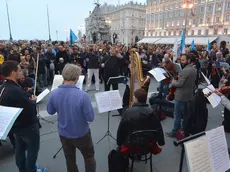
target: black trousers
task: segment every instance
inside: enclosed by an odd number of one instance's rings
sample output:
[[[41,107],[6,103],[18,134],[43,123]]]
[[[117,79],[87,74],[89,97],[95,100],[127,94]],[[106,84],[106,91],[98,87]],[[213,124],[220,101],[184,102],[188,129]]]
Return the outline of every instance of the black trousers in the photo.
[[[112,85],[113,90],[118,90],[118,83],[115,84],[108,84],[107,83],[109,79],[109,77],[104,77],[104,90],[106,91],[110,91],[110,89],[111,85]]]

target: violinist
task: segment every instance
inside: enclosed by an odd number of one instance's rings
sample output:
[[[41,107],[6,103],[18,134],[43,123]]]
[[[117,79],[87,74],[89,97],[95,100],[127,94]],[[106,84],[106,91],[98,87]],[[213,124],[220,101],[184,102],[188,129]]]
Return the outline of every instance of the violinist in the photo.
[[[159,91],[159,95],[165,98],[169,93],[169,86],[170,82],[173,78],[174,77],[175,77],[177,72],[176,67],[176,66],[172,61],[170,58],[169,54],[165,54],[163,59],[163,63],[159,63],[158,65],[166,70],[167,74],[167,78],[160,82]]]
[[[176,89],[175,94],[174,116],[174,124],[173,129],[169,132],[165,132],[166,136],[172,137],[176,137],[176,134],[179,129],[183,129],[185,133],[185,135],[187,135],[187,131],[186,129],[188,125],[189,114],[189,110],[190,104],[193,98],[193,95],[195,83],[197,76],[197,72],[195,68],[194,69],[194,64],[196,59],[192,58],[189,54],[183,54],[181,58],[181,65],[183,70],[181,71],[179,75],[178,80],[173,80],[170,86],[171,87]],[[183,114],[183,124],[181,127],[181,120]]]

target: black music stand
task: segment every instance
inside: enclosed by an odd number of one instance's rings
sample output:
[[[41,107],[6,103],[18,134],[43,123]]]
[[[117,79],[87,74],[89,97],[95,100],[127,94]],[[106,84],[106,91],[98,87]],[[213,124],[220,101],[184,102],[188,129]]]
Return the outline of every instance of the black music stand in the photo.
[[[110,77],[108,80],[106,84],[109,85],[123,83],[126,77],[124,76],[120,76],[122,75],[115,77]],[[123,109],[118,109],[119,114],[117,115],[112,115],[112,117],[121,116],[122,110]]]
[[[108,136],[115,140],[116,140],[112,135],[110,131],[110,115],[111,111],[109,111],[108,114],[108,123],[107,127],[108,127],[106,132],[104,136],[96,143],[98,144],[99,143]]]
[[[177,146],[177,148],[180,144],[182,148],[181,153],[180,161],[179,172],[182,172],[183,168],[183,164],[185,151],[184,144],[186,142],[197,138],[206,134],[206,132],[202,132],[191,136],[178,141],[174,141],[174,146]]]

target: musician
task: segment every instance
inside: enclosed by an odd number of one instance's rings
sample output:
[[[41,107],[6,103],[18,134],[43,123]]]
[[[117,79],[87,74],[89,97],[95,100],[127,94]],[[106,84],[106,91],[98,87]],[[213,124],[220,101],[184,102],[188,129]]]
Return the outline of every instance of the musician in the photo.
[[[16,137],[16,148],[15,153],[16,161],[19,171],[37,172],[36,166],[36,162],[38,154],[40,142],[40,137],[36,108],[36,104],[33,104],[37,97],[32,96],[29,98],[26,92],[18,85],[18,81],[21,77],[21,69],[18,62],[9,60],[5,62],[2,68],[2,72],[6,80],[0,88],[0,94],[1,92],[0,100],[0,104],[4,106],[23,108],[22,112],[16,120],[13,126],[12,131]]]
[[[96,172],[96,162],[94,156],[94,148],[92,140],[91,133],[88,122],[92,122],[94,119],[94,113],[92,105],[90,100],[87,94],[83,91],[76,87],[77,82],[81,73],[81,69],[79,66],[72,64],[66,64],[62,72],[64,83],[61,85],[50,94],[47,106],[47,112],[53,116],[56,112],[58,115],[58,130],[60,138],[63,148],[66,160],[67,170],[69,172],[77,172],[78,168],[76,164],[76,147],[80,150],[84,158],[85,164],[85,172]]]
[[[160,63],[159,66],[164,68],[168,74],[167,78],[160,82],[159,91],[159,95],[164,96],[162,97],[166,97],[167,96],[169,92],[169,88],[170,80],[174,78],[170,78],[173,77],[175,77],[177,72],[176,70],[176,66],[172,61],[170,58],[169,54],[165,54],[163,59],[163,63]]]
[[[190,56],[187,54],[183,54],[181,58],[181,65],[183,69],[180,73],[178,79],[179,80],[173,80],[170,86],[171,87],[176,88],[175,95],[174,115],[174,125],[172,131],[164,133],[168,136],[171,137],[175,137],[176,135],[177,130],[181,128],[186,132],[186,128],[188,123],[189,115],[189,107],[191,100],[192,102],[193,96],[194,88],[197,75],[196,69],[194,67],[194,61],[191,61]],[[181,126],[181,121],[182,115],[183,113],[183,125]]]
[[[129,136],[134,132],[140,130],[156,130],[158,131],[157,135],[157,139],[156,141],[159,145],[163,146],[165,144],[162,126],[157,116],[153,111],[146,103],[147,96],[147,92],[145,90],[141,89],[137,89],[134,93],[134,105],[126,110],[118,128],[117,135],[117,144],[118,146],[127,145],[130,137]]]
[[[123,56],[119,55],[116,53],[116,49],[115,47],[111,47],[110,50],[110,55],[105,56],[102,60],[102,62],[101,67],[104,68],[104,85],[105,91],[109,91],[110,89],[111,84],[107,84],[108,81],[110,77],[115,77],[119,76],[120,72],[120,67],[122,64],[122,62]],[[118,83],[114,83],[113,85],[112,83],[113,90],[118,90]]]

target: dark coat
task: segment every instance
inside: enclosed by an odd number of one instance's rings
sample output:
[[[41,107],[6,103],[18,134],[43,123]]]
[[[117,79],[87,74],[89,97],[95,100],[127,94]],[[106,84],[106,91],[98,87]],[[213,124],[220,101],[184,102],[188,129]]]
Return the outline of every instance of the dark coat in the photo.
[[[157,143],[161,146],[165,144],[163,130],[160,121],[157,116],[154,112],[152,108],[148,107],[148,105],[144,104],[136,104],[132,106],[134,107],[129,108],[125,111],[124,115],[120,123],[117,133],[117,145],[119,146],[128,144],[129,138],[133,132],[140,130],[156,130],[158,131],[157,136]]]

